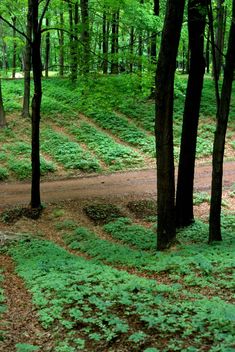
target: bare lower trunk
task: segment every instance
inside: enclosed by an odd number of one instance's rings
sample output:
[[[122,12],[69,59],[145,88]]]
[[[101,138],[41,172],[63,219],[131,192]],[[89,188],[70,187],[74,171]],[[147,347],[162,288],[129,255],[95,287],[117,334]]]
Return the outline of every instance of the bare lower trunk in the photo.
[[[233,6],[232,21],[230,29],[228,45],[226,59],[225,63],[223,84],[222,87],[220,103],[217,112],[217,123],[213,148],[213,163],[212,182],[211,201],[209,225],[209,242],[222,240],[221,231],[221,213],[222,191],[223,163],[225,140],[230,104],[234,69],[235,67],[235,0],[233,0]]]
[[[174,87],[174,78],[176,66],[176,59],[180,36],[185,0],[168,0],[160,50],[156,73],[156,116],[155,127],[157,158],[157,204],[158,212],[157,245],[157,250],[162,250],[168,247],[174,242],[176,234],[175,223],[175,197],[174,174],[173,136],[173,109]]]
[[[2,128],[6,126],[6,121],[4,108],[3,103],[2,94],[1,83],[1,79],[0,81],[0,128]]]

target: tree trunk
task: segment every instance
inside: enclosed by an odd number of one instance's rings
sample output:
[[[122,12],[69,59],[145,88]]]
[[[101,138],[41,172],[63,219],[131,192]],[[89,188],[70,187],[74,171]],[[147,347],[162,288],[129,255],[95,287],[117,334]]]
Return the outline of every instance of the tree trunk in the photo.
[[[213,151],[213,166],[212,179],[211,202],[210,210],[209,229],[209,242],[222,240],[221,231],[221,212],[222,190],[223,167],[223,163],[225,140],[230,105],[232,86],[235,63],[235,0],[233,0],[232,20],[230,30],[227,51],[225,62],[224,75],[220,103],[217,112],[217,123],[214,140]]]
[[[156,64],[156,60],[157,50],[156,44],[157,38],[157,32],[155,31],[153,31],[151,37],[151,64]],[[154,16],[159,16],[159,0],[154,0]]]
[[[108,39],[109,35],[108,30],[108,25],[107,18],[105,10],[103,13],[103,22],[102,26],[103,34],[102,42],[103,58],[103,73],[106,74],[108,73]]]
[[[12,25],[14,26],[13,31],[13,48],[12,65],[12,78],[15,78],[16,70],[16,55],[17,51],[16,36],[16,29],[15,31],[16,23],[16,16],[15,16],[13,17],[12,18]]]
[[[74,24],[75,20],[73,20],[73,10],[72,3],[70,2],[68,3],[69,11],[69,16],[70,36],[70,65],[71,77],[71,81],[74,82],[77,80],[78,60],[78,40],[77,35],[75,32]],[[76,5],[75,10],[78,9]],[[74,16],[75,19],[76,15],[76,13]]]
[[[64,34],[63,30],[58,32],[59,42],[59,73],[60,77],[63,77],[64,75]],[[60,9],[59,19],[60,17],[60,28],[63,29],[64,27],[64,19],[63,10],[61,11]]]
[[[223,54],[224,40],[224,23],[225,17],[224,4],[224,0],[217,0],[217,26],[216,30],[215,47],[215,58],[216,70],[218,79],[219,79],[221,71]]]
[[[167,5],[161,44],[156,72],[156,112],[155,127],[157,158],[157,199],[158,217],[157,240],[157,249],[162,250],[170,246],[175,239],[176,234],[175,223],[175,196],[174,173],[173,135],[173,109],[174,87],[174,78],[176,66],[176,59],[182,24],[185,0],[168,0]]]
[[[50,33],[48,30],[46,34],[45,52],[45,77],[48,78],[49,74],[49,69],[50,53]],[[49,27],[49,19],[47,16],[46,21],[46,27]]]
[[[31,117],[30,116],[29,108],[30,104],[30,82],[31,62],[31,48],[30,41],[32,37],[32,18],[31,20],[32,12],[32,0],[28,0],[28,8],[27,21],[26,34],[29,40],[26,40],[24,56],[24,95],[23,100],[22,117],[27,118]]]
[[[4,128],[6,125],[6,121],[4,108],[2,96],[1,82],[1,78],[0,81],[0,128]]]
[[[130,63],[129,67],[130,73],[133,73],[133,60],[134,44],[134,28],[135,27],[131,26],[130,35]]]
[[[88,0],[81,0],[80,4],[81,6],[81,11],[82,31],[81,38],[83,47],[82,50],[83,55],[82,56],[82,74],[86,74],[89,73],[90,69],[90,43],[89,24],[89,15]]]
[[[111,74],[118,74],[119,70],[118,55],[118,44],[119,26],[119,10],[113,14],[112,21],[112,27],[111,46],[111,52],[112,56],[111,67]]]
[[[210,28],[208,27],[207,39],[206,46],[206,72],[209,73],[210,73]]]
[[[187,226],[192,223],[194,219],[193,210],[193,189],[197,134],[201,97],[203,85],[203,79],[205,71],[204,48],[204,35],[206,20],[205,11],[201,10],[206,9],[206,0],[189,0],[188,7],[188,24],[189,38],[190,60],[190,65],[188,82],[185,102],[182,133],[181,140],[181,146],[178,173],[178,178],[176,200],[176,223],[177,227]]]

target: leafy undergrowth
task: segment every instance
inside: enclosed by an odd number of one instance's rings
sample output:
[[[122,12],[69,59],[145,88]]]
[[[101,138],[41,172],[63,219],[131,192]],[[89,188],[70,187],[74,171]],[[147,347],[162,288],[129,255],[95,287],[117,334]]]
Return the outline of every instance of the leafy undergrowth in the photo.
[[[40,321],[43,327],[50,330],[57,342],[56,352],[95,351],[189,351],[207,350],[214,351],[232,351],[234,339],[233,333],[234,313],[234,306],[217,297],[208,298],[200,294],[192,293],[182,288],[181,284],[163,285],[152,279],[138,277],[113,268],[104,264],[99,260],[87,260],[69,253],[54,243],[47,241],[33,239],[29,241],[22,241],[10,248],[9,252],[16,264],[17,271],[26,283],[33,296],[33,301],[38,311]],[[213,260],[213,270],[220,255],[219,265],[223,263],[224,270],[228,270],[228,260],[224,262],[225,258],[223,254],[229,249],[228,240],[216,250],[210,249],[213,254],[207,261]],[[93,235],[89,237],[86,233],[87,229],[75,229],[75,235],[83,233],[89,242]],[[211,274],[201,269],[198,261],[196,268],[200,271],[201,279]],[[162,258],[155,256],[155,262],[160,262]],[[185,268],[193,272],[189,265],[185,263]],[[176,260],[182,260],[179,252]],[[141,257],[143,252],[139,251],[139,256],[136,261]],[[171,253],[166,253],[165,257],[171,257]]]
[[[109,222],[117,218],[123,217],[124,215],[123,211],[117,206],[113,204],[94,203],[96,204],[94,204],[88,205],[83,208],[84,211],[87,216],[96,224],[104,224]]]
[[[143,75],[142,90],[140,89],[139,78],[135,75],[124,75],[105,77],[97,75],[80,79],[76,85],[71,85],[70,80],[55,78],[43,80],[42,127],[42,154],[42,174],[57,173],[58,166],[64,168],[64,174],[70,175],[72,170],[79,170],[83,172],[102,172],[101,164],[104,163],[106,169],[111,171],[147,167],[154,159],[155,154],[154,131],[154,102],[149,99],[151,78]],[[22,120],[20,116],[21,103],[23,92],[23,80],[8,80],[2,82],[5,107],[7,113],[8,127],[0,131],[0,181],[6,180],[10,177],[22,179],[28,178],[30,174],[30,158],[29,154],[30,124],[28,120]],[[213,81],[207,76],[205,79],[202,99],[201,114],[198,133],[197,158],[203,158],[211,155],[214,135],[216,107],[213,89]],[[174,135],[175,157],[178,161],[185,93],[187,81],[185,76],[177,75],[175,87],[174,118]],[[233,91],[227,140],[230,147],[234,149],[235,121],[235,113],[233,105],[235,95]],[[48,120],[62,127],[66,131],[66,136],[53,130],[48,132]],[[84,113],[89,119],[85,122],[79,121],[79,112]],[[21,143],[24,152],[19,154],[17,150],[16,141]],[[49,138],[53,139],[53,143],[49,143]],[[48,155],[53,160],[46,160]],[[61,145],[57,146],[60,138]],[[229,157],[233,157],[230,151]],[[10,113],[14,115],[9,118]],[[26,144],[25,135],[28,140]],[[68,157],[69,152],[72,157]]]
[[[2,319],[1,318],[2,314],[4,313],[6,309],[4,293],[3,289],[1,285],[3,280],[4,280],[4,277],[0,268],[0,340],[1,342],[4,338],[4,334],[3,327],[1,323]]]

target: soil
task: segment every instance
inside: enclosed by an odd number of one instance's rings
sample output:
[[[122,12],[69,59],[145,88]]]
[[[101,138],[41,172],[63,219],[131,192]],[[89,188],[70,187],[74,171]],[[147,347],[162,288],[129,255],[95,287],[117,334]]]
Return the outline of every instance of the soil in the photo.
[[[112,198],[128,196],[150,197],[156,195],[156,169],[147,169],[145,170],[127,171],[127,172],[85,177],[81,177],[74,179],[70,179],[47,181],[41,183],[41,197],[43,202],[48,203],[66,200],[77,200],[101,198],[109,199]],[[0,210],[10,206],[25,205],[29,204],[30,200],[30,183],[5,183],[1,182],[1,199]],[[203,164],[199,164],[196,169],[195,178],[195,191],[209,191],[211,182],[211,165]],[[224,189],[230,188],[235,182],[235,161],[228,161],[224,163],[224,170],[223,185]]]

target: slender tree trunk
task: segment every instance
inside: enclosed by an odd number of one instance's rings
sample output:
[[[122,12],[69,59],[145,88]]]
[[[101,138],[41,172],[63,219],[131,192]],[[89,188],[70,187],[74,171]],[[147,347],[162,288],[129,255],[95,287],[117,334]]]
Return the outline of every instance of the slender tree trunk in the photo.
[[[4,128],[6,125],[6,121],[4,108],[2,96],[1,82],[1,78],[0,81],[0,128]]]
[[[130,73],[133,73],[133,61],[134,45],[134,28],[135,27],[131,26],[130,35],[130,67],[129,65],[130,69]]]
[[[80,5],[81,3],[81,15],[82,27],[82,31],[81,38],[83,47],[82,50],[83,53],[82,58],[82,73],[85,74],[89,73],[90,69],[90,43],[89,24],[89,15],[88,0],[81,0]]]
[[[31,202],[30,204],[31,208],[41,209],[40,186],[40,142],[39,138],[40,126],[40,117],[42,93],[42,84],[41,80],[42,76],[41,51],[41,28],[42,18],[43,14],[45,14],[51,0],[48,0],[44,6],[43,12],[40,19],[38,14],[39,10],[39,4],[38,0],[32,0],[32,32],[33,36],[32,45],[32,64],[34,84],[34,93],[32,101],[32,153],[31,157],[32,161],[32,170],[31,193]]]
[[[60,77],[63,77],[64,75],[64,34],[63,30],[58,32],[59,42],[59,73]],[[60,17],[60,28],[63,29],[64,27],[64,19],[63,10],[64,9],[60,10],[59,19]],[[62,2],[61,5],[62,7]]]
[[[194,219],[193,210],[193,188],[195,163],[197,134],[201,97],[203,85],[203,79],[205,71],[204,48],[204,35],[206,20],[205,11],[201,11],[206,9],[206,0],[189,0],[188,7],[188,25],[189,37],[190,59],[190,65],[188,82],[185,103],[181,141],[181,146],[178,173],[178,179],[176,199],[176,225],[179,227],[187,226],[192,223]]]
[[[232,19],[229,36],[227,51],[225,62],[224,75],[220,103],[217,112],[217,124],[215,134],[213,149],[213,166],[212,179],[211,202],[210,210],[209,229],[209,242],[222,240],[221,231],[221,212],[222,190],[223,168],[223,163],[225,140],[230,104],[232,87],[233,77],[235,66],[235,0],[233,0]]]
[[[68,3],[69,11],[69,18],[70,36],[70,65],[71,77],[71,81],[74,82],[77,80],[77,71],[78,65],[77,63],[78,57],[77,53],[78,47],[77,35],[75,33],[74,23],[75,21],[73,18],[73,10],[72,3],[70,2]],[[74,16],[75,19],[76,15],[76,13]]]
[[[50,53],[50,33],[49,30],[46,34],[45,52],[45,77],[48,78],[49,74],[49,69]],[[46,27],[49,27],[49,19],[47,16],[46,21]]]
[[[16,23],[16,16],[13,16],[12,19],[12,25],[14,26],[13,31],[13,48],[12,65],[12,78],[15,78],[16,70],[16,55],[17,51],[16,36],[16,29],[15,31]]]
[[[157,40],[157,33],[158,32],[154,31],[151,36],[151,64],[156,64],[157,48],[156,42]],[[159,15],[159,0],[154,0],[154,16],[158,17]]]
[[[103,73],[106,74],[108,73],[108,25],[106,13],[104,10],[103,15],[103,22],[102,26],[103,36],[102,41],[103,59]]]
[[[156,114],[155,127],[157,158],[157,206],[158,210],[157,249],[162,250],[170,246],[174,241],[176,236],[175,219],[175,196],[174,173],[173,135],[173,109],[174,87],[174,78],[176,66],[176,59],[182,25],[185,0],[167,0],[166,12],[159,55],[156,72]]]
[[[219,79],[221,71],[223,54],[224,40],[224,23],[225,17],[224,4],[224,0],[217,0],[217,26],[216,30],[215,47],[215,58],[216,70],[218,79]]]
[[[206,48],[206,72],[209,73],[210,73],[210,28],[208,27],[207,37]]]
[[[31,18],[32,14],[32,0],[28,0],[28,9],[27,20],[26,33],[29,40],[26,40],[24,56],[24,95],[23,100],[22,117],[27,118],[31,117],[30,116],[30,108],[29,110],[30,102],[30,82],[31,62],[31,48],[30,41],[28,41],[32,39],[32,22]]]
[[[119,26],[119,10],[113,14],[112,21],[112,27],[111,52],[112,56],[111,67],[111,74],[118,74],[119,70],[118,53],[118,44]]]

